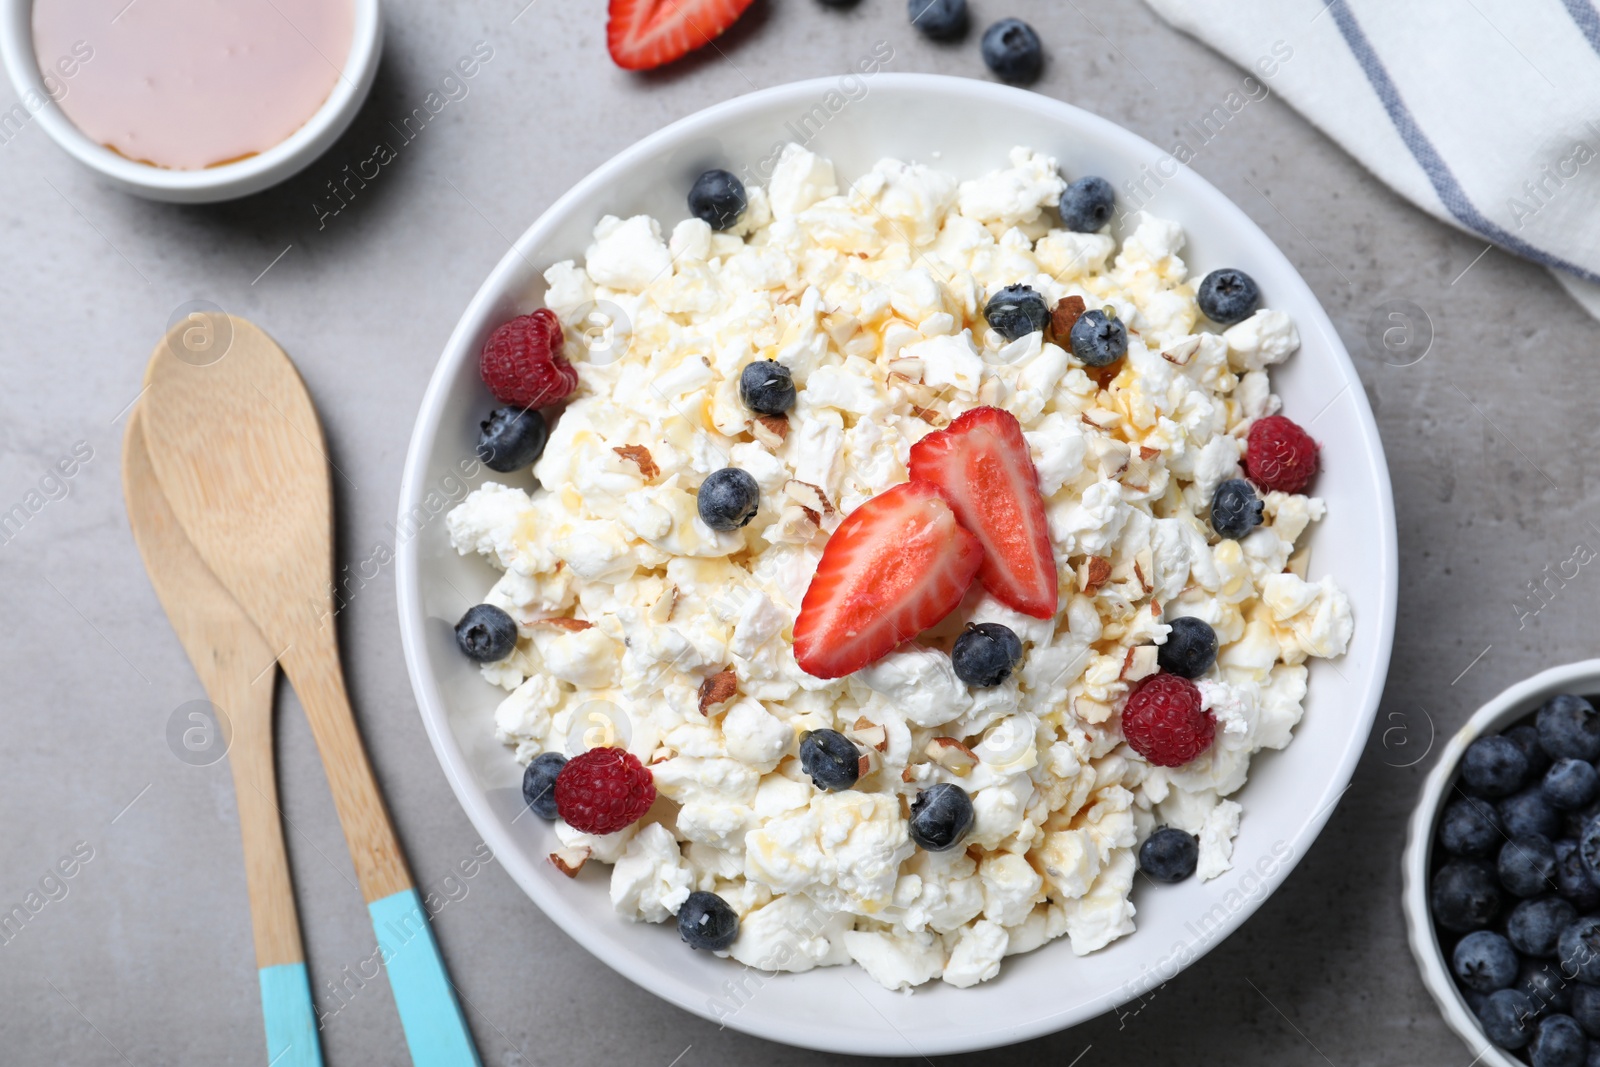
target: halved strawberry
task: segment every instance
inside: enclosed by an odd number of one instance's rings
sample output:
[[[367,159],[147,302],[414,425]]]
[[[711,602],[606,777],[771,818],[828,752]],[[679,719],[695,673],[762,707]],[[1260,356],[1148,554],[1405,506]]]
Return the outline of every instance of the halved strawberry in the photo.
[[[980,541],[961,527],[948,503],[929,485],[904,482],[863,503],[844,520],[829,539],[794,626],[794,652],[801,669],[818,678],[837,678],[863,668],[946,616],[959,604],[984,559]]]
[[[1058,607],[1057,571],[1037,475],[1019,421],[1007,411],[992,407],[980,407],[962,414],[945,429],[928,434],[910,449],[909,467],[912,480],[935,486],[950,504],[961,524],[982,542],[986,554],[977,578],[992,595],[1017,611],[1040,619],[1053,617]]]
[[[607,34],[609,51],[618,66],[634,70],[653,69],[705,45],[728,29],[755,0],[610,0]]]

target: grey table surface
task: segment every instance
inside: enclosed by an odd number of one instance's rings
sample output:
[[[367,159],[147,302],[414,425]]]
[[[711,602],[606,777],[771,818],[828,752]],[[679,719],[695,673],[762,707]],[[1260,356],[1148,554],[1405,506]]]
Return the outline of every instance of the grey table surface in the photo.
[[[224,763],[194,768],[175,759],[165,732],[174,709],[202,694],[141,569],[125,520],[118,475],[121,432],[147,356],[176,306],[203,298],[262,323],[297,359],[321,407],[343,483],[337,520],[341,560],[356,561],[390,538],[403,456],[422,390],[459,312],[516,235],[577,178],[642,135],[713,102],[784,81],[842,72],[881,39],[894,45],[889,69],[984,77],[975,45],[935,47],[911,32],[900,0],[866,0],[844,11],[809,0],[764,0],[711,52],[642,78],[614,69],[604,53],[604,4],[555,0],[391,1],[385,58],[373,95],[349,134],[299,178],[241,203],[203,208],[154,205],[114,192],[30,127],[0,145],[0,319],[5,357],[0,402],[0,510],[43,504],[0,544],[5,757],[0,764],[0,911],[22,902],[61,858],[85,842],[94,856],[0,951],[0,1060],[7,1064],[254,1064],[265,1060],[232,786]],[[1249,104],[1192,162],[1275,238],[1321,298],[1355,358],[1385,441],[1398,504],[1402,566],[1398,636],[1386,697],[1353,783],[1314,849],[1253,919],[1128,1017],[1110,1016],[1026,1045],[967,1057],[973,1064],[1035,1059],[1093,1067],[1150,1063],[1467,1066],[1473,1055],[1444,1027],[1407,953],[1398,899],[1405,819],[1444,738],[1484,699],[1533,671],[1592,653],[1594,577],[1585,569],[1536,614],[1526,609],[1527,584],[1600,537],[1584,467],[1596,446],[1597,328],[1542,271],[1428,219],[1388,191],[1276,97]],[[366,738],[420,884],[449,893],[435,925],[488,1065],[802,1063],[844,1062],[718,1028],[657,1000],[598,962],[551,924],[496,865],[459,875],[479,842],[432,756],[401,661],[392,570],[384,570],[343,612],[344,657]],[[979,21],[1016,13],[1039,26],[1052,55],[1039,91],[1096,111],[1165,146],[1239,85],[1243,73],[1130,0],[973,0]],[[408,1063],[389,992],[381,978],[339,1001],[331,991],[372,954],[372,938],[306,723],[286,687],[280,694],[280,781],[328,1063]],[[325,184],[368,155],[390,120],[410,113],[478,41],[494,49],[480,75],[335,216]],[[1399,357],[1368,342],[1389,301],[1416,304],[1432,343]],[[50,474],[75,449],[93,456],[63,482]]]

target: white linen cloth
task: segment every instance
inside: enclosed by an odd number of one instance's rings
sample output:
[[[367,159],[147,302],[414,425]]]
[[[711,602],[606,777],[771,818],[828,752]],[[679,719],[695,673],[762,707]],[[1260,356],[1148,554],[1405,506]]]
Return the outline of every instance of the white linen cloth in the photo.
[[[1507,251],[1546,266],[1590,313],[1600,317],[1600,12],[1591,0],[1146,0],[1160,16],[1246,68],[1403,196],[1436,217]]]

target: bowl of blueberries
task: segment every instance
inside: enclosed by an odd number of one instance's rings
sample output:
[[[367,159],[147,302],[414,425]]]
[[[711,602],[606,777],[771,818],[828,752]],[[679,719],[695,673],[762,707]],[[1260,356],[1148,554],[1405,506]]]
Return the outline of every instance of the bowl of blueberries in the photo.
[[[1600,659],[1553,668],[1508,689],[1477,711],[1448,745],[1428,779],[1412,821],[1404,861],[1404,905],[1411,947],[1426,983],[1448,1022],[1485,1064],[1501,1067],[1600,1067],[1600,744]]]

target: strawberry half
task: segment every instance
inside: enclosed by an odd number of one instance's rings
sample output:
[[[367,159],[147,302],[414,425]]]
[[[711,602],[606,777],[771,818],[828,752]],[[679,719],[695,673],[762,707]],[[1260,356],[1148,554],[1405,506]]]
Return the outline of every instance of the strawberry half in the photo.
[[[709,43],[732,25],[755,0],[610,0],[607,34],[609,51],[615,63],[624,69],[639,70],[651,69],[676,59]]]
[[[980,407],[962,414],[945,429],[928,434],[910,449],[909,467],[912,480],[934,486],[949,503],[961,524],[978,538],[984,547],[984,561],[977,575],[986,590],[1008,606],[1033,618],[1051,618],[1058,607],[1057,571],[1037,474],[1019,422],[1011,413],[992,407]]]
[[[946,616],[959,604],[984,559],[980,541],[961,527],[949,505],[932,486],[911,482],[896,486],[863,503],[844,520],[829,539],[794,626],[794,650],[799,666],[813,677],[839,678],[870,664]]]

